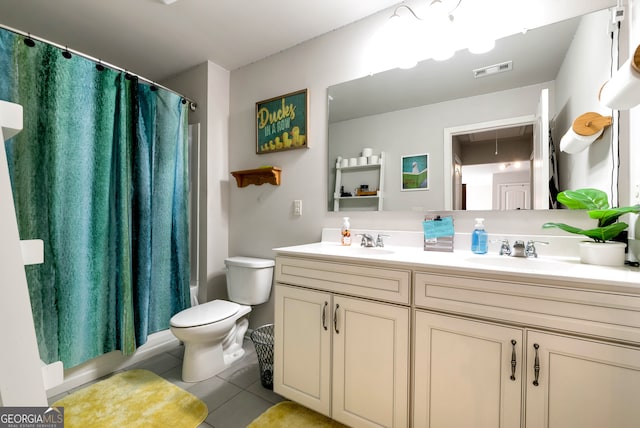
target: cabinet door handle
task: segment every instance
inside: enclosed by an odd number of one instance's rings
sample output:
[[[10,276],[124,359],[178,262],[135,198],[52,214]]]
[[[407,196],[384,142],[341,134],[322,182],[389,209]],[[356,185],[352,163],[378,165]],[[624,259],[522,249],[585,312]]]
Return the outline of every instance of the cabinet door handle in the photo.
[[[322,313],[322,324],[325,331],[329,328],[327,326],[326,323],[326,312],[328,304],[329,303],[325,301]]]
[[[335,310],[334,313],[334,329],[337,335],[338,333],[339,335],[339,331],[337,325],[337,317],[339,306],[339,304],[336,304]]]
[[[539,346],[539,344],[535,343],[534,342],[533,346],[535,350],[534,367],[534,378],[533,385],[535,386],[539,386],[539,380],[540,364],[538,352]]]
[[[512,339],[511,342],[512,346],[511,367],[511,374],[510,378],[513,382],[514,381],[516,380],[515,373],[517,364],[516,355],[516,347],[517,341]]]

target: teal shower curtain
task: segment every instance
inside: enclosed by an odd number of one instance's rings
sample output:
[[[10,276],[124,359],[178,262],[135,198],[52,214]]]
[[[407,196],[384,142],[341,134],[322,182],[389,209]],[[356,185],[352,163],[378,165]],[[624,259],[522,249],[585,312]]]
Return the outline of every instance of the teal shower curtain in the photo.
[[[189,283],[187,129],[187,109],[178,95],[162,89],[152,88],[123,73],[108,68],[98,71],[95,62],[76,56],[66,60],[58,48],[41,42],[30,48],[24,44],[22,36],[0,29],[0,99],[22,104],[24,111],[24,130],[6,144],[21,239],[43,239],[45,247],[45,264],[25,267],[41,357],[45,362],[62,361],[67,369],[109,351],[120,350],[127,355],[146,342],[148,334],[168,328],[170,316],[190,305]]]

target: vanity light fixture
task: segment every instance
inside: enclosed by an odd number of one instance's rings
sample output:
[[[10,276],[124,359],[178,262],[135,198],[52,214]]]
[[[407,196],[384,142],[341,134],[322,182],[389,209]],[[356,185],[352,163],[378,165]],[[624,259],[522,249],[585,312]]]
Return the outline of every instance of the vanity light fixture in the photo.
[[[515,161],[513,162],[509,162],[500,164],[499,166],[499,170],[503,171],[507,169],[508,168],[512,167],[516,169],[522,168],[521,167],[521,162],[519,161]]]
[[[454,14],[461,5],[462,0],[427,0],[427,5],[415,9],[404,3],[396,7],[393,13],[372,39],[369,49],[369,59],[375,72],[397,67],[402,68],[413,68],[419,61],[430,58],[440,61],[451,58],[455,53],[460,39],[465,39],[469,51],[473,53],[484,53],[490,51],[495,45],[495,41],[489,34],[486,29],[460,28],[455,19]],[[466,30],[466,35],[461,35],[462,30]],[[477,19],[469,22],[477,22]]]

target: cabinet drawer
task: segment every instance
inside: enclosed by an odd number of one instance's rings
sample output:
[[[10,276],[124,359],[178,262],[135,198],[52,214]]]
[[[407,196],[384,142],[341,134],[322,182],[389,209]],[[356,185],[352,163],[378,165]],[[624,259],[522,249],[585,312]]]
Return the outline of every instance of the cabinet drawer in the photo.
[[[414,303],[420,307],[454,312],[531,326],[537,326],[602,337],[611,340],[619,340],[640,343],[640,296],[532,283],[523,283],[416,272],[414,279]]]
[[[316,289],[408,305],[410,298],[409,284],[411,276],[410,271],[364,266],[285,257],[279,256],[276,260],[276,267],[275,278],[276,282],[302,286]]]

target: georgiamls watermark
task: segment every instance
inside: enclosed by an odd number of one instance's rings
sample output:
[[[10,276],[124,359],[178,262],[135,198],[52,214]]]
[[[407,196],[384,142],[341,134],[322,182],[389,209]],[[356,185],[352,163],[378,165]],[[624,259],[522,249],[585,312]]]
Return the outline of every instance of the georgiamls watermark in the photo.
[[[64,428],[64,407],[0,407],[0,428]]]

